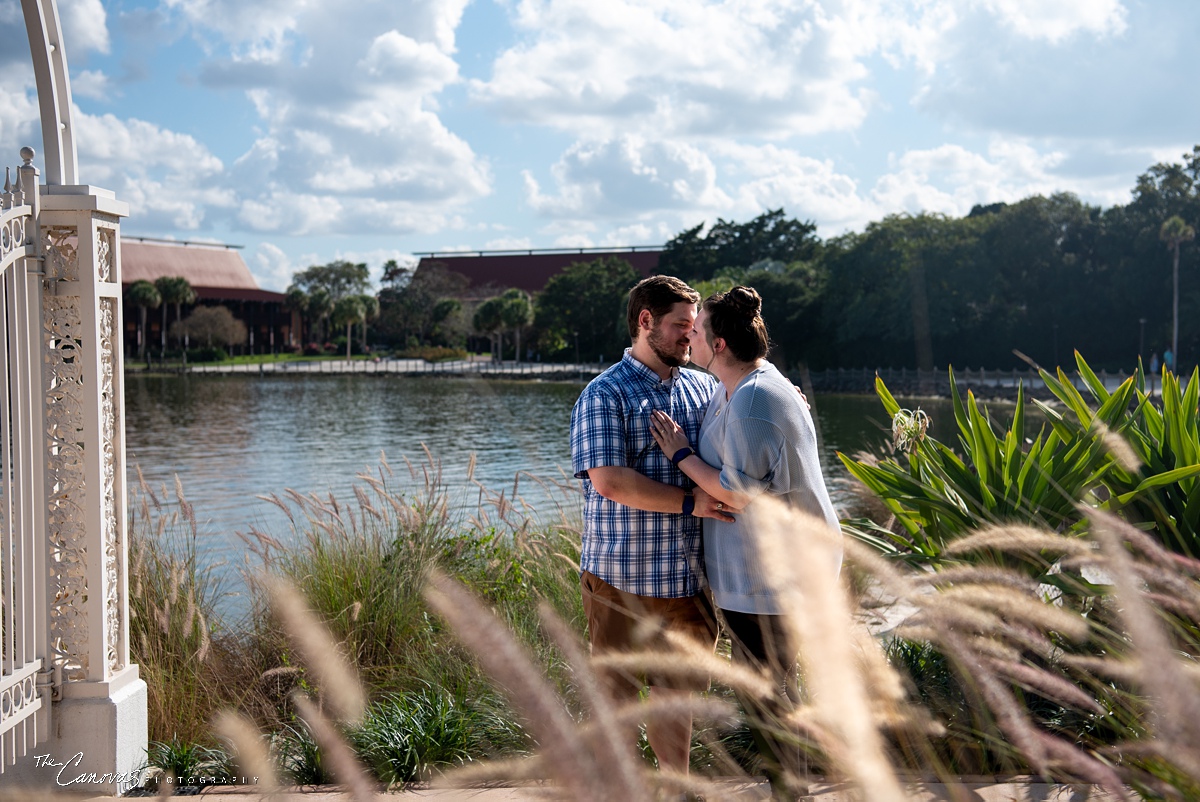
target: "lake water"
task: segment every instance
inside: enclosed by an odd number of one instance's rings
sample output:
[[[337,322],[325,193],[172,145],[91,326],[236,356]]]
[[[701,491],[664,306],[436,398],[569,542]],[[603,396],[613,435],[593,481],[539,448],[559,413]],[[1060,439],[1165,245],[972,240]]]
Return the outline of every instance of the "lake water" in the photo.
[[[332,494],[350,501],[357,472],[379,470],[381,452],[395,471],[395,486],[416,488],[403,459],[421,463],[426,446],[440,462],[456,504],[467,510],[478,507],[480,488],[467,479],[472,452],[477,458],[474,479],[494,492],[511,493],[517,473],[550,479],[570,476],[569,415],[583,384],[382,376],[144,376],[132,373],[126,375],[126,427],[130,488],[135,487],[137,466],[153,489],[165,485],[172,499],[176,475],[199,520],[200,550],[209,561],[238,566],[246,547],[237,534],[254,528],[286,541],[291,529],[281,509],[256,497],[291,489],[304,493]],[[822,460],[835,502],[844,492],[846,472],[836,458],[836,451],[852,452],[884,442],[885,414],[874,396],[818,396],[813,404],[822,440]],[[954,423],[947,401],[923,400],[921,405],[932,415],[936,436],[947,437]],[[546,491],[523,475],[517,492],[534,507],[554,511]]]

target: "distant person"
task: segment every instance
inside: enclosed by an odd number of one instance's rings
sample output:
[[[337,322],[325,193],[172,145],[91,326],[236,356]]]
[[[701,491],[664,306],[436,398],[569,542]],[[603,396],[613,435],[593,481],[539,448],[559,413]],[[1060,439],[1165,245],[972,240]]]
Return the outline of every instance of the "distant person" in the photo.
[[[1169,348],[1164,351],[1163,358],[1163,365],[1169,372],[1175,372],[1175,353]]]
[[[1160,367],[1159,357],[1156,350],[1151,354],[1150,365],[1150,373],[1155,375],[1158,374]]]
[[[784,616],[786,611],[777,589],[770,585],[756,544],[755,499],[770,495],[797,509],[823,519],[832,531],[840,533],[840,526],[821,472],[814,424],[805,401],[788,379],[765,358],[768,350],[767,330],[761,314],[762,299],[753,288],[740,286],[705,299],[691,337],[693,361],[709,370],[721,381],[696,437],[661,409],[655,412],[652,428],[656,442],[700,488],[728,507],[744,509],[735,521],[705,520],[703,543],[707,577],[733,647],[734,660],[769,672],[781,692],[794,667],[798,649]],[[742,703],[776,798],[795,798],[787,774],[798,770],[798,748],[779,739],[776,732],[789,711],[782,695],[768,702],[744,696]]]
[[[688,437],[695,438],[717,383],[709,374],[681,369],[687,363],[699,294],[675,277],[653,276],[638,283],[629,293],[627,320],[632,345],[618,362],[590,381],[573,408],[570,429],[573,472],[582,482],[584,500],[581,567],[581,591],[593,655],[666,646],[658,629],[645,627],[651,620],[712,650],[716,640],[715,621],[701,582],[701,516],[734,520],[708,492],[692,483],[656,444],[650,429],[652,411],[670,409]],[[661,767],[686,774],[689,763],[692,726],[691,713],[663,713],[646,722],[647,737]],[[598,675],[604,689],[616,701],[637,701],[644,678],[607,669]],[[668,699],[707,689],[707,680],[686,682],[653,674],[646,679],[652,699]]]

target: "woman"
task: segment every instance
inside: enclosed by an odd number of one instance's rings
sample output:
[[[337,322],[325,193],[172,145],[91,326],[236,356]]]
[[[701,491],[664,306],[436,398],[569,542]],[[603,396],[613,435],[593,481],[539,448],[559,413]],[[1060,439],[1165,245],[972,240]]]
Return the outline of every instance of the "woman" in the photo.
[[[656,442],[690,479],[726,506],[745,509],[733,522],[704,520],[703,547],[708,581],[734,647],[735,659],[766,670],[783,685],[795,661],[796,649],[784,622],[782,600],[770,585],[757,551],[753,526],[755,499],[766,494],[823,519],[836,531],[839,525],[820,470],[814,426],[807,406],[793,384],[765,359],[769,342],[761,311],[761,297],[753,288],[738,286],[725,293],[718,293],[704,301],[691,335],[692,363],[710,371],[720,382],[703,420],[696,452],[681,429],[664,411],[653,412],[651,427]],[[781,699],[769,706],[743,698],[751,728],[776,794],[787,793],[783,770],[790,762],[773,734],[785,709]]]

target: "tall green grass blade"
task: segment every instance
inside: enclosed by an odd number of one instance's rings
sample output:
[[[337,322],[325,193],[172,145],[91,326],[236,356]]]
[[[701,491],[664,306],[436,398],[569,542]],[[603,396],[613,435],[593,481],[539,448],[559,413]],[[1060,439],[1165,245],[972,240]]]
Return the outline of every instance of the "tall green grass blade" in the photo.
[[[1183,479],[1189,478],[1200,474],[1200,464],[1186,466],[1145,478],[1134,490],[1116,497],[1121,504],[1127,504],[1134,499],[1152,490],[1180,482]]]
[[[901,406],[892,395],[881,378],[877,374],[875,382],[875,388],[877,394],[884,406],[885,410],[890,418],[894,417],[900,410]]]
[[[1098,377],[1083,358],[1077,349],[1074,354],[1079,374],[1098,401],[1102,403],[1108,400],[1109,394],[1104,384]]]

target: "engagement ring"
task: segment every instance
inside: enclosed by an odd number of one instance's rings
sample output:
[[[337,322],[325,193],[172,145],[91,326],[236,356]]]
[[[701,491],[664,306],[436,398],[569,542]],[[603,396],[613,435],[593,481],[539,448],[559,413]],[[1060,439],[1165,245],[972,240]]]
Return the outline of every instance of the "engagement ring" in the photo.
[[[716,505],[716,509],[718,510],[722,510],[725,508],[724,507],[723,503],[719,502]]]

